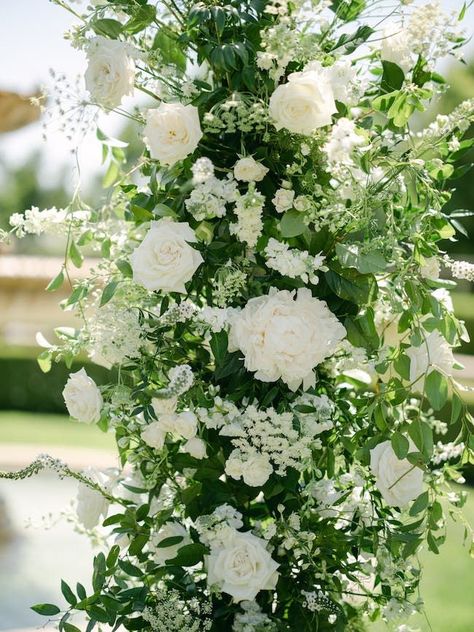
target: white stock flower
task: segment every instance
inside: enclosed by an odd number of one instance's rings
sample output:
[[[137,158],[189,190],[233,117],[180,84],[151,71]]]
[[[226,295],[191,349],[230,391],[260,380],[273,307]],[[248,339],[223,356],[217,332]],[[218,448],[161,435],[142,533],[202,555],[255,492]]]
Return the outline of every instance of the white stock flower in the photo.
[[[106,518],[110,502],[100,492],[90,487],[83,482],[79,482],[78,486],[76,512],[78,520],[85,528],[90,530],[99,524],[101,517]],[[102,473],[89,468],[83,473],[94,482],[105,488],[107,483],[107,477]]]
[[[229,345],[232,350],[240,349],[244,355],[247,370],[255,372],[255,378],[265,382],[273,382],[281,378],[294,392],[302,383],[305,390],[315,384],[314,368],[334,353],[338,344],[346,335],[345,328],[330,311],[325,302],[313,298],[309,289],[303,288],[296,293],[287,290],[279,291],[272,289],[269,295],[250,299],[244,309],[233,317],[231,324]]]
[[[271,590],[275,588],[278,579],[277,564],[266,549],[266,541],[251,534],[229,530],[228,536],[219,546],[211,547],[211,553],[206,559],[206,565],[208,573],[207,580],[209,586],[216,586],[222,591],[232,596],[234,601],[253,600],[261,590]]]
[[[187,531],[183,526],[176,522],[168,522],[160,528],[160,530],[152,535],[150,544],[153,550],[154,561],[160,566],[164,566],[167,560],[171,560],[177,556],[180,548],[193,543]],[[159,547],[159,544],[170,538],[178,538],[178,537],[182,538],[179,542],[170,546]]]
[[[100,420],[103,403],[103,399],[99,389],[92,378],[88,376],[84,368],[70,375],[63,390],[63,396],[69,415],[78,421],[89,424],[96,423]]]
[[[267,455],[261,454],[256,454],[250,457],[250,459],[243,463],[242,477],[246,485],[253,487],[260,487],[265,484],[273,472],[273,468]]]
[[[151,227],[140,245],[135,249],[130,258],[134,281],[142,285],[149,290],[161,290],[165,292],[186,292],[185,284],[190,280],[203,260],[201,254],[188,243],[197,241],[195,235],[188,223],[171,221],[167,218],[164,218],[152,223]]]
[[[435,369],[448,376],[452,375],[454,365],[455,361],[451,347],[444,337],[437,331],[433,331],[425,337],[422,343],[418,346],[412,346],[407,349],[406,354],[410,360],[410,382],[414,384],[413,389],[420,392],[424,390],[425,377]]]
[[[194,152],[202,137],[202,132],[197,108],[192,105],[185,105],[178,103],[161,103],[158,108],[148,110],[146,117],[146,124],[144,130],[144,140],[150,151],[151,157],[158,160],[163,164],[170,166],[183,159]]]
[[[250,156],[238,160],[234,166],[234,176],[238,181],[253,182],[251,181],[257,182],[262,180],[268,172],[270,170]]]
[[[110,108],[114,108],[120,105],[124,96],[133,94],[135,75],[135,63],[128,53],[128,48],[126,44],[118,40],[109,39],[98,35],[90,41],[86,49],[88,62],[88,66],[85,75],[85,85],[93,100],[100,105]]]
[[[337,110],[334,99],[332,88],[326,76],[314,70],[309,70],[302,72],[290,74],[287,83],[277,87],[270,99],[269,112],[277,130],[284,128],[291,132],[310,136],[317,129],[331,124],[332,116]]]
[[[423,490],[423,471],[418,467],[413,465],[406,459],[398,459],[391,445],[391,441],[386,441],[379,444],[370,451],[370,467],[372,472],[376,479],[376,484],[384,499],[388,505],[402,507],[419,496]],[[415,446],[410,442],[410,451],[416,451]]]
[[[275,195],[272,200],[273,203],[278,213],[282,213],[292,208],[294,203],[295,193],[294,191],[290,189],[281,188],[276,191]]]
[[[186,442],[183,447],[184,451],[189,454],[193,457],[200,460],[206,458],[206,445],[204,441],[198,437],[193,437]]]

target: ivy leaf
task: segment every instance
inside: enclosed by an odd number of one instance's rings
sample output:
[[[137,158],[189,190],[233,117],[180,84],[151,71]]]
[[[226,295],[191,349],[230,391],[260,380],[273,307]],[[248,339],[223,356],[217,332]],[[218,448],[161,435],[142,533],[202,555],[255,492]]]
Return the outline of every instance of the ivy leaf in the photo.
[[[425,393],[433,409],[437,411],[442,409],[448,400],[449,392],[447,380],[445,376],[436,370],[432,370],[425,379]]]
[[[46,616],[52,616],[56,615],[60,613],[60,608],[52,604],[42,603],[44,604],[38,604],[31,607],[31,610],[41,615]]]

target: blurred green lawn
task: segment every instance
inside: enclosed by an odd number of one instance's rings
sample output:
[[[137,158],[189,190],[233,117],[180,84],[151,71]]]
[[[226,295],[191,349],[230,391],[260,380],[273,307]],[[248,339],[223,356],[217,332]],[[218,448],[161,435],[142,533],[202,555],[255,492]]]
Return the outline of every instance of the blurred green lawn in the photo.
[[[474,632],[474,560],[470,558],[468,550],[463,544],[463,526],[448,521],[448,539],[438,556],[425,551],[421,553],[421,560],[424,570],[421,592],[426,604],[426,618],[418,616],[410,621],[410,626],[423,632]],[[114,443],[111,435],[104,434],[94,426],[76,423],[64,416],[4,411],[0,411],[0,452],[3,444],[14,443],[35,443],[100,448],[112,448]],[[474,526],[474,490],[466,487],[470,497],[463,511],[469,523]],[[389,630],[384,624],[379,623],[371,626],[371,632],[379,632]]]

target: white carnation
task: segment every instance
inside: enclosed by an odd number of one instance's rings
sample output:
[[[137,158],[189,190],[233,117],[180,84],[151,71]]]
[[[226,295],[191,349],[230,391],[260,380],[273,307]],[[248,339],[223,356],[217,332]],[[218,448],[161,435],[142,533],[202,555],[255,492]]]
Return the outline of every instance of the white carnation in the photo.
[[[286,290],[280,291],[273,290],[269,295],[251,299],[242,311],[235,315],[232,319],[229,344],[231,349],[240,349],[244,355],[247,370],[256,372],[255,377],[263,382],[272,382],[281,378],[292,390],[296,390],[302,383],[305,390],[315,384],[314,368],[335,352],[338,344],[346,335],[345,328],[329,310],[325,302],[313,298],[309,289],[303,288],[295,294]]]
[[[103,403],[103,399],[99,389],[92,378],[88,376],[84,368],[70,375],[66,384],[63,390],[63,396],[70,416],[81,422],[90,424],[96,423],[100,420]]]
[[[129,55],[127,45],[121,41],[109,39],[98,35],[90,41],[87,47],[88,66],[85,75],[85,81],[86,87],[94,101],[103,106],[110,108],[114,108],[120,105],[124,96],[134,94],[135,66],[133,59]]]
[[[201,254],[188,243],[197,241],[194,232],[186,222],[175,222],[164,218],[152,223],[151,227],[141,244],[135,249],[130,258],[134,281],[142,285],[149,290],[161,290],[165,292],[186,292],[185,284],[192,278],[196,270],[203,261]]]
[[[183,159],[194,152],[202,137],[202,132],[197,108],[192,105],[185,105],[178,103],[161,103],[159,108],[148,110],[146,117],[146,124],[144,130],[144,139],[152,158],[159,160],[162,164],[170,166]]]
[[[370,468],[376,479],[376,484],[384,499],[388,505],[402,507],[419,496],[422,492],[423,488],[423,471],[418,467],[413,465],[406,459],[398,459],[391,445],[391,441],[386,441],[379,444],[370,451]],[[416,451],[415,445],[411,444],[411,451]]]

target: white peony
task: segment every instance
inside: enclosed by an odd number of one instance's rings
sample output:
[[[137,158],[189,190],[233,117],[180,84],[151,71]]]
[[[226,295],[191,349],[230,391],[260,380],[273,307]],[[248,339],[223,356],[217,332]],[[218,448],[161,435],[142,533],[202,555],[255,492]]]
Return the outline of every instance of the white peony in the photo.
[[[334,353],[338,344],[346,335],[346,329],[329,310],[325,302],[313,298],[309,289],[303,288],[296,293],[287,290],[279,291],[272,289],[269,295],[251,299],[242,311],[233,316],[231,323],[229,345],[231,350],[240,349],[245,357],[245,366],[247,370],[256,372],[254,377],[265,382],[272,382],[281,378],[294,392],[302,383],[305,390],[315,384],[314,368]]]
[[[282,213],[292,208],[294,204],[295,194],[294,190],[281,188],[276,191],[275,195],[272,200],[273,203],[278,213]]]
[[[78,520],[85,528],[90,530],[99,524],[101,517],[106,518],[110,502],[100,492],[90,487],[84,483],[80,482],[78,486],[76,511]],[[85,471],[85,475],[95,483],[99,484],[101,487],[106,488],[107,482],[107,477],[102,473],[89,469]]]
[[[402,507],[419,496],[423,490],[423,471],[416,466],[414,466],[406,459],[398,459],[391,445],[391,441],[386,441],[379,444],[370,451],[370,467],[372,472],[376,479],[376,484],[384,499],[388,505]],[[410,442],[410,451],[416,451],[415,446]]]
[[[206,445],[204,441],[198,437],[193,437],[186,442],[183,447],[184,451],[189,454],[193,457],[200,460],[206,458]]]
[[[427,335],[420,346],[412,346],[407,349],[406,354],[410,360],[410,382],[414,384],[412,389],[422,392],[424,389],[425,377],[435,369],[448,376],[452,375],[454,365],[455,361],[451,347],[439,331],[434,331]]]
[[[63,395],[66,406],[70,416],[81,422],[90,424],[96,423],[100,420],[103,403],[103,399],[99,389],[92,378],[88,376],[84,368],[70,375],[63,390]]]
[[[238,160],[234,167],[234,176],[238,181],[253,182],[257,182],[262,180],[268,172],[270,170],[260,163],[256,161],[253,157],[249,156]]]
[[[130,258],[134,281],[142,285],[149,290],[161,290],[165,292],[186,292],[185,284],[192,278],[196,270],[203,261],[201,254],[189,244],[196,241],[195,235],[189,224],[182,222],[174,222],[167,218],[164,218],[152,223],[151,227],[141,244],[135,249]]]
[[[192,105],[185,105],[178,103],[161,103],[158,108],[148,110],[146,117],[146,124],[144,130],[144,140],[150,151],[151,157],[158,160],[163,164],[170,166],[183,159],[194,152],[202,137],[202,132],[197,108]]]
[[[135,75],[135,63],[128,53],[127,45],[120,41],[98,36],[90,41],[86,49],[88,62],[88,66],[85,75],[85,85],[93,100],[100,105],[110,108],[114,108],[120,105],[124,96],[133,94]]]
[[[253,600],[261,590],[271,590],[275,588],[278,579],[277,564],[266,549],[266,541],[249,533],[240,533],[236,531],[229,530],[229,535],[219,546],[211,547],[211,554],[205,559],[208,573],[207,581],[209,586],[217,586],[219,590],[232,596],[235,602],[246,600]]]
[[[317,129],[331,124],[332,116],[337,110],[331,85],[324,73],[313,70],[308,70],[303,72],[290,74],[287,83],[277,87],[270,99],[269,112],[277,130],[284,128],[291,132],[310,136]]]
[[[267,455],[261,454],[257,454],[246,461],[243,465],[242,477],[246,485],[253,487],[261,487],[266,483],[273,472],[273,468]]]
[[[153,548],[153,554],[154,560],[159,566],[164,566],[167,560],[173,559],[177,556],[180,549],[185,546],[193,543],[186,529],[178,523],[174,522],[168,522],[160,528],[160,530],[152,535],[151,541],[151,545]],[[182,538],[179,542],[170,546],[166,546],[160,547],[159,544],[170,538]]]

